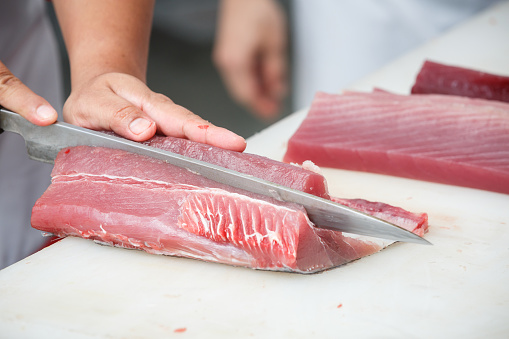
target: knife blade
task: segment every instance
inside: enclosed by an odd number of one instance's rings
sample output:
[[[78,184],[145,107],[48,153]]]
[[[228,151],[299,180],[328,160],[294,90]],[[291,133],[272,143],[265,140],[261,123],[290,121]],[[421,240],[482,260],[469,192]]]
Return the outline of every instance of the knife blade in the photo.
[[[33,124],[19,115],[6,109],[0,108],[0,133],[4,130],[19,134],[24,138],[29,156],[33,159],[44,162],[53,163],[59,151],[64,148],[83,145],[118,149],[158,159],[179,167],[187,169],[214,181],[283,201],[295,203],[303,206],[306,210],[310,220],[318,227],[386,239],[424,244],[432,244],[425,239],[396,225],[328,200],[232,170],[163,150],[155,148],[123,138],[76,126],[60,121],[48,126],[41,127]]]

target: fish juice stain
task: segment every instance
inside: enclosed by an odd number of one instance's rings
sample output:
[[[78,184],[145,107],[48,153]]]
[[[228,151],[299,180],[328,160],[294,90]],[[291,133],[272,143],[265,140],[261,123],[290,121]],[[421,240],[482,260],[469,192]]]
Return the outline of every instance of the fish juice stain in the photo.
[[[70,152],[70,148],[68,148],[63,152],[66,154],[68,154]]]
[[[207,125],[198,125],[197,127],[200,129],[205,130],[209,128],[211,126]]]
[[[182,333],[187,331],[187,328],[183,327],[184,328],[178,328],[173,331],[176,333]]]

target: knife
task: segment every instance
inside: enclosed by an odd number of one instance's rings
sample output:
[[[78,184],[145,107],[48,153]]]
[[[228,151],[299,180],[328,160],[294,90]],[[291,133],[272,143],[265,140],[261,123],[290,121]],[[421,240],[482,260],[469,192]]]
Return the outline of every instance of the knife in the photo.
[[[168,163],[191,171],[214,181],[283,201],[295,203],[301,205],[306,209],[309,219],[318,227],[391,240],[411,242],[423,244],[432,244],[425,239],[396,225],[328,200],[232,170],[184,156],[104,133],[83,128],[59,121],[51,125],[42,127],[33,124],[18,114],[0,107],[0,134],[4,130],[19,134],[24,138],[29,156],[33,159],[44,162],[53,163],[59,151],[64,148],[82,145],[95,146],[118,149],[159,159]]]

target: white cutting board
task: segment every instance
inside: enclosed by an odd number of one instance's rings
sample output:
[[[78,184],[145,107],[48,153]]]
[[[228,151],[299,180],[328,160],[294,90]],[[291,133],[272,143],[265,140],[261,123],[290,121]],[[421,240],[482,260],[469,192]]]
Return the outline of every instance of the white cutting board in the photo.
[[[306,275],[258,271],[185,259],[151,255],[142,252],[105,247],[83,239],[68,238],[0,272],[0,338],[241,338],[245,337],[266,338],[505,338],[509,336],[509,195],[358,172],[324,169],[332,194],[341,197],[358,197],[390,203],[410,210],[429,213],[430,231],[427,237],[434,246],[398,243],[377,254],[320,274]],[[509,75],[509,2],[505,2],[390,65],[351,88],[368,89],[377,86],[406,94],[424,58],[468,66]],[[248,151],[280,159],[285,151],[285,143],[305,116],[302,110],[249,139]]]

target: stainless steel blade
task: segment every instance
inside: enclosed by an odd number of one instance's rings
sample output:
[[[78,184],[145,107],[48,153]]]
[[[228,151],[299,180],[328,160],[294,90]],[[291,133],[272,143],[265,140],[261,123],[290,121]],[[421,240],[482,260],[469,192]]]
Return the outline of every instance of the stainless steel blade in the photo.
[[[215,181],[252,192],[274,198],[280,201],[292,202],[304,206],[311,221],[318,227],[332,229],[350,233],[400,241],[413,242],[423,244],[431,244],[426,240],[398,226],[336,203],[312,195],[218,166],[155,148],[122,138],[60,122],[44,127],[36,126],[17,114],[4,109],[0,109],[0,129],[17,133],[24,137],[29,155],[33,159],[45,162],[53,163],[59,151],[63,148],[82,145],[98,146],[123,150],[159,159],[173,165],[184,168]]]

